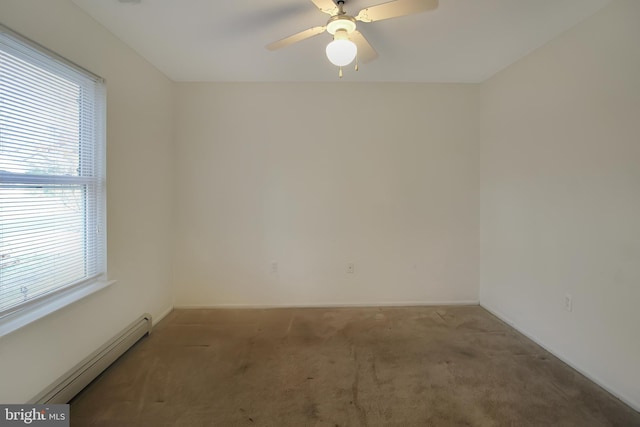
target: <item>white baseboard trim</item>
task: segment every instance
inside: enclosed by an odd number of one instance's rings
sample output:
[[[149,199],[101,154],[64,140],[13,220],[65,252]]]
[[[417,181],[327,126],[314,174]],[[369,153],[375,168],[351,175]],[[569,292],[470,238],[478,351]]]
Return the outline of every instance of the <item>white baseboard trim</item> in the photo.
[[[139,318],[67,372],[55,381],[48,387],[28,402],[35,404],[66,404],[137,342],[150,332],[152,318],[150,314],[145,313]]]
[[[157,324],[170,313],[173,311],[174,307],[172,306],[170,306],[159,314],[158,316],[154,316],[153,318],[153,322],[152,326],[154,326]]]
[[[480,302],[480,306],[524,335],[565,363],[580,373],[635,410],[640,412],[640,402],[635,401],[634,399],[619,392],[610,387],[607,383],[603,381],[599,378],[589,373],[577,365],[572,360],[544,342],[536,336],[520,327],[508,317],[498,310],[485,303]]]
[[[479,305],[479,301],[475,300],[459,300],[455,301],[405,301],[383,302],[360,302],[356,303],[352,302],[348,303],[331,302],[317,303],[286,303],[278,304],[226,303],[202,305],[192,305],[188,304],[180,305],[176,305],[174,309],[266,309],[289,308],[338,308],[361,307],[411,307],[434,306],[462,306]]]

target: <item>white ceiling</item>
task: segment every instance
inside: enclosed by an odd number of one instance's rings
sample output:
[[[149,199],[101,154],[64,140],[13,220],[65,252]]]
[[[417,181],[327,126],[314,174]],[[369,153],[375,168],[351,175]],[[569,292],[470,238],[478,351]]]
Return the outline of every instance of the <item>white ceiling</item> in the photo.
[[[308,0],[147,0],[124,2],[117,0],[72,0],[79,6],[174,81],[337,81],[337,69],[328,62],[323,50],[332,37],[326,33],[274,52],[264,49],[267,44],[311,27],[325,24],[328,16],[322,13]],[[372,23],[358,23],[358,28],[380,54],[378,59],[368,64],[362,64],[358,73],[345,68],[345,81],[426,82],[481,82],[506,67],[608,4],[612,0],[440,0],[440,7],[434,11]],[[346,0],[345,10],[354,16],[362,8],[380,3],[385,0]]]

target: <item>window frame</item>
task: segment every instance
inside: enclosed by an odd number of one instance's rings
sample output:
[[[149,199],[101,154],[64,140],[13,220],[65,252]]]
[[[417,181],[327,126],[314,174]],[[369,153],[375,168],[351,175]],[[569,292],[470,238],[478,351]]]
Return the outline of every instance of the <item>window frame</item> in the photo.
[[[107,239],[106,216],[107,212],[106,195],[106,84],[103,78],[70,61],[45,47],[0,24],[0,34],[10,38],[27,48],[35,51],[47,61],[51,61],[52,68],[63,66],[78,72],[96,83],[101,93],[96,101],[95,118],[95,138],[93,142],[98,161],[93,166],[95,170],[91,178],[84,175],[75,176],[53,175],[36,175],[7,172],[0,172],[0,184],[34,184],[40,180],[49,183],[68,183],[78,184],[89,180],[97,187],[92,196],[96,198],[95,215],[84,220],[85,231],[89,225],[95,226],[104,235],[100,238],[90,238],[92,247],[97,253],[98,271],[93,276],[76,283],[60,286],[56,289],[23,302],[0,313],[0,337],[6,335],[115,283],[107,278]],[[77,121],[81,127],[84,117],[80,116]],[[91,234],[86,231],[83,239],[87,239],[87,234]],[[38,65],[33,59],[30,63]],[[61,77],[63,73],[55,73]]]

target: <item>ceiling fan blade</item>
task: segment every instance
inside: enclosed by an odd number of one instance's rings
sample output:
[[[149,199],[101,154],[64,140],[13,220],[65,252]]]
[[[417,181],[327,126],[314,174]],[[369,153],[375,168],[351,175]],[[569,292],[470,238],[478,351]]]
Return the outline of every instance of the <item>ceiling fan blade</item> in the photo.
[[[333,0],[311,0],[321,12],[334,16],[338,12],[338,8],[336,4]]]
[[[317,26],[319,27],[314,27],[277,41],[270,44],[266,46],[267,49],[273,51],[290,45],[295,43],[309,38],[320,34],[324,32],[327,26]]]
[[[373,61],[378,57],[378,53],[376,51],[366,39],[359,31],[355,30],[350,34],[350,38],[357,46],[357,54],[359,62],[367,63]]]
[[[434,9],[438,7],[438,0],[397,0],[366,8],[361,10],[355,19],[362,22],[373,22],[407,15]]]

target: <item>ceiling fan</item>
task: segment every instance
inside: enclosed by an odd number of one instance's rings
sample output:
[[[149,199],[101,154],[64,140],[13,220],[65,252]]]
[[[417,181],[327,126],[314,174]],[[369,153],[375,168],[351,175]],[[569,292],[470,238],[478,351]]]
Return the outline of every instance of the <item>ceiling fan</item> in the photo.
[[[434,9],[438,7],[438,0],[396,0],[363,9],[355,16],[347,14],[344,9],[345,0],[311,0],[320,11],[331,16],[325,26],[316,26],[272,43],[266,46],[268,50],[276,50],[320,34],[326,31],[333,36],[333,41],[327,45],[326,54],[330,62],[339,67],[339,77],[342,77],[342,67],[348,65],[356,60],[355,70],[358,71],[358,61],[365,63],[372,61],[378,57],[378,53],[356,28],[356,21],[368,23],[407,15]]]

